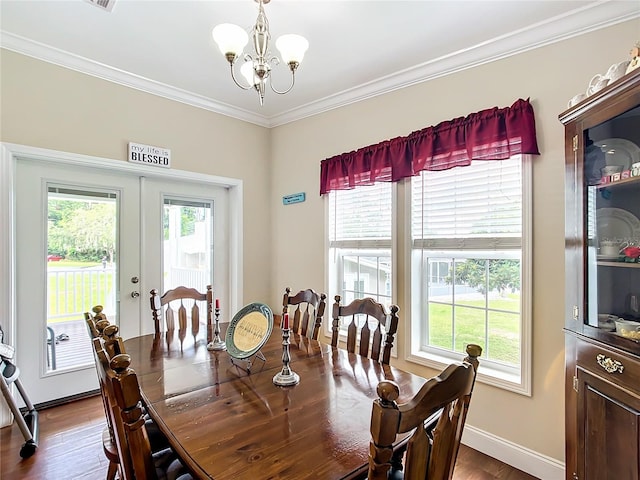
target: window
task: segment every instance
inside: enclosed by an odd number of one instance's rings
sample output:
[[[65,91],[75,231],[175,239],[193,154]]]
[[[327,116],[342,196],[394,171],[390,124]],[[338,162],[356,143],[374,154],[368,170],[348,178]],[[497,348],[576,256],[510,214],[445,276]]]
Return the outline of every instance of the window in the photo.
[[[483,347],[482,368],[478,377],[522,393],[530,393],[528,369],[529,341],[529,297],[528,248],[527,244],[530,202],[526,201],[529,193],[530,164],[518,156],[502,161],[475,161],[469,166],[440,171],[425,171],[411,179],[411,333],[410,360],[426,363],[437,368],[463,357],[466,344],[477,343]]]
[[[163,203],[163,286],[163,291],[182,285],[187,285],[201,292],[206,292],[207,286],[212,284],[212,270],[213,202],[209,200],[184,199],[172,197],[165,197]],[[206,311],[200,314],[205,315]]]
[[[363,186],[350,190],[331,191],[329,197],[329,298],[333,299],[336,294],[341,296],[341,304],[345,305],[357,298],[371,297],[388,307],[392,304],[392,196],[393,184],[382,182],[369,186]],[[331,327],[330,322],[326,322],[327,328]]]
[[[531,391],[531,267],[530,263],[531,189],[531,155],[538,155],[533,107],[528,100],[518,99],[511,107],[487,109],[416,131],[405,137],[398,137],[322,160],[320,167],[320,193],[332,195],[328,292],[342,291],[354,297],[370,287],[372,278],[366,276],[361,258],[379,265],[375,287],[381,292],[381,273],[393,258],[402,262],[393,266],[395,285],[388,285],[401,309],[401,328],[405,329],[404,360],[425,364],[437,369],[462,358],[465,343],[476,342],[483,346],[484,353],[477,380],[529,395]],[[355,198],[364,197],[369,185],[377,181],[391,181],[396,185],[391,192],[395,214],[390,236],[380,235],[375,222],[387,211],[376,203],[389,197],[377,195],[357,202]],[[332,192],[355,187],[352,199]],[[376,234],[359,236],[341,235],[360,226],[358,231]]]

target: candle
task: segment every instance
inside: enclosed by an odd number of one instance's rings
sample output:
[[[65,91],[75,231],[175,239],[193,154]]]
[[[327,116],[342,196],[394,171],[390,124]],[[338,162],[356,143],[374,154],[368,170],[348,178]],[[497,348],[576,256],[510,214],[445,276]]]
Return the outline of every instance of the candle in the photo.
[[[218,309],[220,308],[220,302],[218,298],[216,298],[215,301],[215,308]]]
[[[288,313],[284,313],[283,316],[282,328],[285,329],[289,329],[289,318]]]

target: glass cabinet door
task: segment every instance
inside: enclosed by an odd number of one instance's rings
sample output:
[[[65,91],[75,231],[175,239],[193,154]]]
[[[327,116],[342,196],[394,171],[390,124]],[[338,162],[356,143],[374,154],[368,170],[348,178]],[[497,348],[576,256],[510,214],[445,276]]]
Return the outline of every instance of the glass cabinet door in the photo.
[[[624,113],[584,131],[584,167],[583,171],[585,260],[585,282],[587,315],[584,322],[604,330],[612,331],[640,341],[640,107],[636,107]]]

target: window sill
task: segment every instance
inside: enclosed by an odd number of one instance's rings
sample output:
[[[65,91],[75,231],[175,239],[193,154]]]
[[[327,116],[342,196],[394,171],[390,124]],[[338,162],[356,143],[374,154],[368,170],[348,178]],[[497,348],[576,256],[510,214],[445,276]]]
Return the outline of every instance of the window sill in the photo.
[[[526,396],[531,396],[531,389],[527,382],[525,382],[522,376],[515,375],[484,365],[481,358],[478,373],[476,378],[477,382],[485,384]],[[453,362],[451,359],[428,352],[418,351],[407,356],[406,361],[425,366],[441,371]]]

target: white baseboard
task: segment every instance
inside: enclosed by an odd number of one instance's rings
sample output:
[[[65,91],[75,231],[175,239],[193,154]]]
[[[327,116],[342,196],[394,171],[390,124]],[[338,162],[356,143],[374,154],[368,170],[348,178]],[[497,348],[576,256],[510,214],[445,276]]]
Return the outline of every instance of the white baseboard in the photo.
[[[538,478],[542,480],[565,480],[565,463],[531,450],[496,436],[467,424],[463,432],[462,443],[470,447]]]

